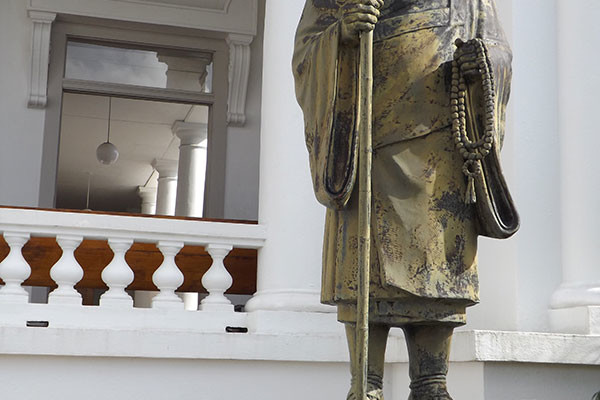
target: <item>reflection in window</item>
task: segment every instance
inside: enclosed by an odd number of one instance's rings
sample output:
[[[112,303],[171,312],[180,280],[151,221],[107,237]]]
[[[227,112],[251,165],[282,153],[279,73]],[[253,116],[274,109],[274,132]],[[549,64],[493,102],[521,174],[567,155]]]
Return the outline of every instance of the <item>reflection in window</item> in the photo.
[[[110,211],[136,213],[142,212],[143,199],[139,197],[142,192],[153,192],[157,214],[173,215],[177,185],[177,167],[180,151],[180,139],[174,134],[178,126],[184,125],[188,129],[196,128],[203,131],[203,140],[199,145],[195,176],[199,177],[195,185],[198,189],[197,201],[202,202],[206,167],[207,145],[207,126],[209,115],[209,106],[120,98],[112,98],[112,113],[108,113],[109,98],[105,96],[70,93],[65,93],[63,98],[56,198],[56,207],[66,209],[90,209],[96,211]],[[107,139],[107,132],[110,123],[110,140],[117,148],[120,154],[116,163],[108,166],[99,163],[96,157],[96,148]],[[157,197],[160,173],[167,179],[174,169],[173,179],[166,180],[162,199]],[[149,215],[155,212],[143,211]],[[202,210],[202,203],[197,207]]]
[[[101,82],[183,90],[208,93],[212,92],[212,54],[204,52],[185,52],[173,49],[153,49],[137,48],[112,44],[92,43],[70,40],[67,45],[67,52],[65,74],[65,78]]]

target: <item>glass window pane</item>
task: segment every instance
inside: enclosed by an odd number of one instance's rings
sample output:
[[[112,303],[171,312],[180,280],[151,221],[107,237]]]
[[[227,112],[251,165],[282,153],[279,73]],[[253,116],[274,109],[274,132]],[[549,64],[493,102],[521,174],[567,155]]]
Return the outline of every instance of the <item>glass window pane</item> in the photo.
[[[212,92],[212,54],[207,52],[197,52],[158,48],[154,49],[130,47],[112,44],[81,42],[72,40],[67,44],[67,56],[65,74],[65,78],[111,83],[135,85],[141,86],[184,90],[208,93]]]
[[[193,205],[200,212],[193,216],[200,217],[203,203],[207,157],[209,106],[122,98],[109,98],[104,96],[72,93],[65,93],[63,98],[56,198],[56,207],[66,209],[90,209],[96,211],[108,211],[173,215],[177,182],[167,179],[163,180],[163,197],[157,198],[160,174],[166,179],[178,167],[180,140],[175,134],[178,125],[184,124],[187,129],[196,129],[199,137],[203,138],[194,154],[195,162],[190,163],[190,176],[195,176]],[[115,146],[119,154],[116,162],[107,166],[98,161],[97,147],[108,141]],[[144,209],[144,200],[140,197],[138,188],[152,192],[155,199],[155,211]]]

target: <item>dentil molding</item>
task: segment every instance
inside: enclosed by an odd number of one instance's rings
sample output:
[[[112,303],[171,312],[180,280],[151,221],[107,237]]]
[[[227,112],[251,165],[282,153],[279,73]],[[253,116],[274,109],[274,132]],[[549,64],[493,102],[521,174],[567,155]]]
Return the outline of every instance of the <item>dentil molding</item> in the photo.
[[[50,51],[50,40],[51,26],[56,17],[55,13],[32,11],[30,10],[28,14],[32,22],[32,42],[31,65],[28,106],[32,108],[45,108],[47,101],[48,68]]]

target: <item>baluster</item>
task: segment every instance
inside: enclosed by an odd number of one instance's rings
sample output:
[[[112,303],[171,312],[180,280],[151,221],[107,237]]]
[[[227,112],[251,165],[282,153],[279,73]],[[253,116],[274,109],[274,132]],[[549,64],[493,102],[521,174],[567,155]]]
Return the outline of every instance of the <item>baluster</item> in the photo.
[[[22,233],[4,232],[4,238],[10,248],[9,254],[0,264],[0,276],[5,284],[0,290],[0,303],[28,303],[29,299],[29,294],[21,285],[31,275],[31,268],[22,255],[22,248],[28,241],[31,235]]]
[[[224,296],[224,292],[230,288],[233,282],[232,277],[226,269],[223,260],[234,247],[226,245],[215,245],[211,244],[206,247],[207,251],[213,259],[212,265],[202,278],[202,283],[207,292],[210,294],[201,301],[200,310],[205,311],[234,311],[233,304]]]
[[[79,236],[64,236],[58,235],[56,240],[63,252],[61,257],[51,269],[50,274],[51,277],[59,286],[49,294],[48,304],[61,304],[82,305],[82,295],[73,287],[84,277],[84,271],[74,256],[74,252],[81,243],[84,237]]]
[[[175,262],[175,257],[183,247],[185,243],[179,242],[160,241],[157,246],[162,253],[164,257],[163,263],[154,273],[152,277],[152,281],[161,292],[152,299],[152,308],[169,308],[184,309],[184,304],[180,297],[175,294],[175,290],[184,283],[184,275],[177,266]]]
[[[133,282],[134,278],[134,274],[125,259],[125,254],[133,243],[133,240],[127,239],[108,239],[108,243],[114,254],[114,256],[110,263],[106,266],[101,275],[103,281],[109,287],[108,291],[103,294],[100,299],[100,306],[110,306],[133,307],[133,300],[131,296],[125,292],[125,288]]]

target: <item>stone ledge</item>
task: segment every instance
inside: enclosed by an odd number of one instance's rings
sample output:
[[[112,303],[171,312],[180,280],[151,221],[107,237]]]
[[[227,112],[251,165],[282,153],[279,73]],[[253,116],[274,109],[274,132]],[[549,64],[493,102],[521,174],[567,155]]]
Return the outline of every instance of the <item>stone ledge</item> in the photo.
[[[188,359],[255,360],[308,362],[347,362],[347,348],[343,331],[333,332],[302,331],[279,333],[240,333],[202,332],[196,330],[132,329],[46,328],[16,327],[0,327],[0,354],[62,356]],[[557,364],[600,365],[600,336],[515,332],[485,331],[460,331],[455,336],[452,355],[452,362],[503,362]],[[408,361],[402,332],[394,328],[388,344],[387,359],[389,363],[404,363]]]

